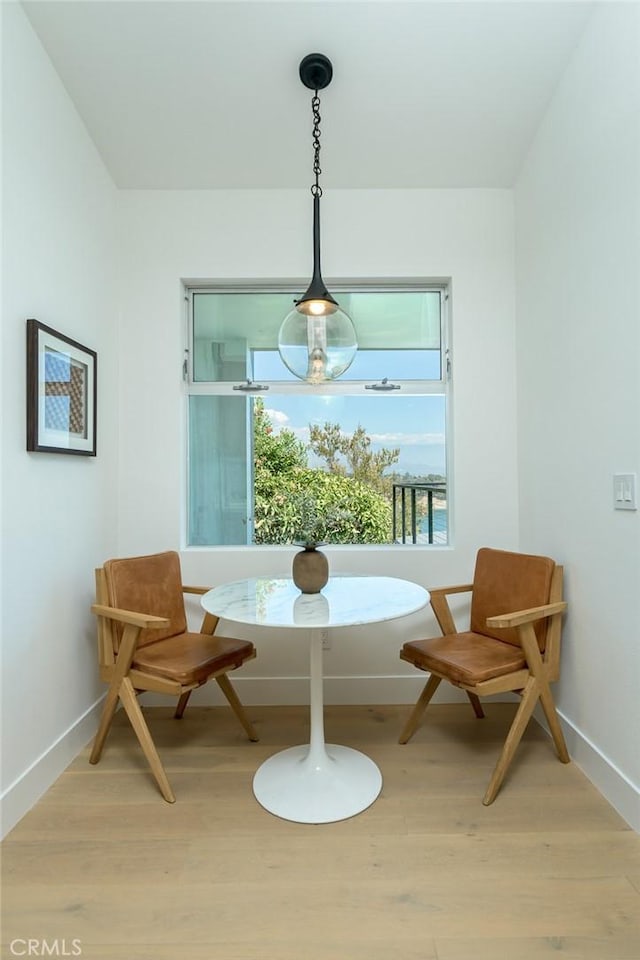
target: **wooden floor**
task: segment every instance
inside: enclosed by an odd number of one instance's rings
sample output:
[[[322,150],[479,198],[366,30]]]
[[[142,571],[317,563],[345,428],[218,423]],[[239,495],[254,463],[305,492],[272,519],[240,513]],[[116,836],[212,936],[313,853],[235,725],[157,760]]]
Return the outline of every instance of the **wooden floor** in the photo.
[[[188,708],[182,721],[172,720],[170,709],[151,708],[146,713],[178,800],[171,806],[161,799],[124,715],[119,714],[98,767],[89,766],[86,749],[3,842],[3,958],[9,958],[13,938],[57,940],[58,955],[80,955],[86,960],[441,960],[640,960],[640,836],[633,833],[574,765],[561,765],[541,728],[532,723],[496,803],[483,808],[481,798],[514,707],[489,703],[487,719],[478,722],[467,705],[435,705],[408,746],[396,744],[407,707],[327,707],[326,740],[364,749],[380,766],[384,780],[382,795],[370,809],[350,820],[328,825],[300,825],[275,818],[255,803],[250,785],[257,764],[280,748],[307,740],[307,707],[250,708],[262,741],[250,744],[226,708]]]

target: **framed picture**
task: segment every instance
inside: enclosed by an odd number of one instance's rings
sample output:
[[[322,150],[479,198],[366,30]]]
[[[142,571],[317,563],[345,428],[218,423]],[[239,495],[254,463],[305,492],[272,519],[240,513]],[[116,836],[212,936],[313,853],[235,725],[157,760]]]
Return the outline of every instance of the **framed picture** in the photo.
[[[94,351],[59,333],[34,319],[27,319],[27,450],[92,456],[96,456],[97,355]]]

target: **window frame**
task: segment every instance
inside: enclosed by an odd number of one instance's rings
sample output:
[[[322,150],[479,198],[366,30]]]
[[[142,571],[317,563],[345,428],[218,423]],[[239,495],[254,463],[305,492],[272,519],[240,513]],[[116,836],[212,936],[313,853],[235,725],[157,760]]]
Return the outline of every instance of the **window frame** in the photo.
[[[305,281],[281,280],[188,281],[183,280],[186,335],[184,345],[183,384],[185,427],[185,484],[183,537],[188,549],[218,549],[279,548],[278,544],[189,544],[189,466],[190,462],[188,409],[190,396],[261,396],[266,398],[271,394],[298,395],[310,392],[330,396],[345,396],[380,395],[380,391],[371,390],[371,380],[339,380],[316,384],[298,380],[265,380],[250,390],[240,390],[248,381],[197,381],[193,379],[194,351],[194,295],[210,293],[290,293],[293,299],[305,285]],[[394,378],[404,396],[445,396],[445,473],[447,480],[447,544],[351,544],[348,549],[392,548],[443,549],[452,548],[454,531],[452,413],[453,391],[451,333],[451,278],[430,279],[341,280],[328,281],[327,285],[339,301],[340,292],[351,293],[440,292],[440,337],[441,377],[437,380],[401,380]]]

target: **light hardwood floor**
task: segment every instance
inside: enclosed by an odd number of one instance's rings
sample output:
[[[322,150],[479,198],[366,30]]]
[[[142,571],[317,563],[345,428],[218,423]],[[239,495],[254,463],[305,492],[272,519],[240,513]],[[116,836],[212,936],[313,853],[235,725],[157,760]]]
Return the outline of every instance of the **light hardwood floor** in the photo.
[[[640,840],[575,766],[559,763],[543,730],[531,724],[496,802],[487,808],[480,802],[514,706],[488,703],[486,719],[477,722],[467,704],[430,706],[424,723],[407,746],[396,744],[408,707],[326,707],[326,740],[361,748],[380,765],[384,780],[382,795],[370,809],[350,820],[328,825],[302,825],[279,820],[261,809],[252,796],[252,776],[259,763],[277,749],[307,740],[307,707],[249,708],[262,741],[250,744],[227,708],[189,708],[180,722],[172,719],[169,707],[145,711],[178,801],[173,806],[162,801],[124,715],[118,714],[99,766],[89,766],[87,748],[9,835],[3,845],[3,958],[9,958],[13,938],[58,940],[58,950],[81,949],[84,960],[489,960],[640,960]]]

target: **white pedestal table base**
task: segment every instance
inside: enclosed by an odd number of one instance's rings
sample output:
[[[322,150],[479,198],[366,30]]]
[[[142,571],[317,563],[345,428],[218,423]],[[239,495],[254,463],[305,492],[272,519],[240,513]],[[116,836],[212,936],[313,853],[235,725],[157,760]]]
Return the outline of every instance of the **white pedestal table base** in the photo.
[[[302,823],[328,823],[347,819],[364,811],[376,800],[382,788],[382,775],[374,762],[364,754],[350,747],[325,744],[324,729],[322,631],[394,619],[421,610],[429,601],[428,591],[413,582],[389,577],[346,576],[331,577],[323,593],[302,595],[290,579],[250,578],[223,585],[204,594],[201,601],[204,609],[218,617],[245,624],[308,630],[310,649],[310,744],[285,749],[266,760],[254,775],[253,788],[256,799],[267,811],[284,819]]]
[[[289,748],[272,756],[261,765],[254,777],[253,788],[256,799],[269,812],[284,819],[302,823],[329,823],[349,818],[363,811],[375,801],[382,787],[382,776],[376,764],[361,752],[345,746],[327,744],[317,751],[308,744]]]

